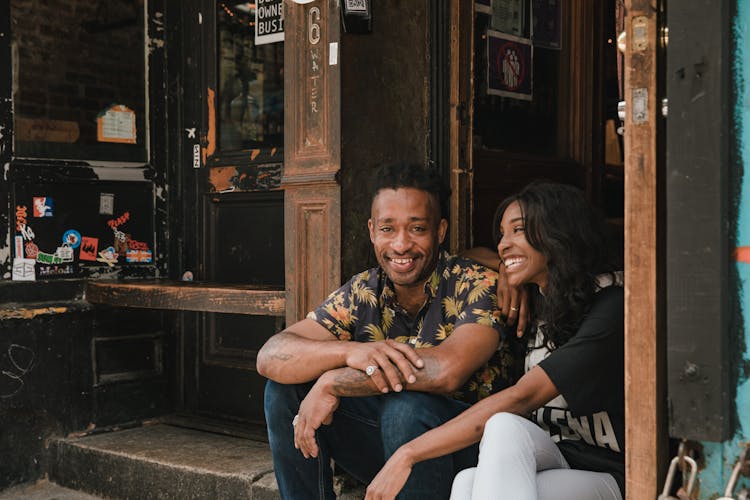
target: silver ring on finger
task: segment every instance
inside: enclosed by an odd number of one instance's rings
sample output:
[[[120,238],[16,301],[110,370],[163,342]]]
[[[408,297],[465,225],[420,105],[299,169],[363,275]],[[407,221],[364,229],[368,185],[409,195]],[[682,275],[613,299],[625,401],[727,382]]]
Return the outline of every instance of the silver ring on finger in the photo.
[[[297,425],[299,419],[299,415],[297,414],[293,417],[292,424],[293,427]]]
[[[372,377],[372,376],[375,372],[377,370],[377,366],[375,365],[370,365],[366,367],[365,372],[367,376]]]

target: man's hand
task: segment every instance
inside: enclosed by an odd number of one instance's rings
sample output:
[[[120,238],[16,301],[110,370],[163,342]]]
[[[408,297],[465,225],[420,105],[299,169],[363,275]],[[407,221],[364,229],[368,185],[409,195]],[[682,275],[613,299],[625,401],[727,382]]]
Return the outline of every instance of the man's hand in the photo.
[[[299,411],[293,422],[295,448],[299,449],[305,458],[318,457],[318,447],[315,436],[317,429],[322,425],[329,425],[339,404],[339,398],[324,389],[324,385],[318,382],[311,389],[300,405]]]
[[[416,370],[423,367],[424,363],[415,350],[408,345],[388,339],[383,341],[371,342],[352,342],[346,358],[346,366],[366,372],[380,391],[386,394],[390,390],[400,392],[404,387],[404,383],[416,383]],[[373,373],[368,373],[368,367],[375,367],[369,370]]]
[[[498,304],[502,317],[506,319],[506,325],[513,327],[515,324],[518,338],[522,336],[525,330],[529,320],[528,294],[525,287],[513,287],[509,285],[505,269],[505,265],[501,262],[498,272],[497,292]]]

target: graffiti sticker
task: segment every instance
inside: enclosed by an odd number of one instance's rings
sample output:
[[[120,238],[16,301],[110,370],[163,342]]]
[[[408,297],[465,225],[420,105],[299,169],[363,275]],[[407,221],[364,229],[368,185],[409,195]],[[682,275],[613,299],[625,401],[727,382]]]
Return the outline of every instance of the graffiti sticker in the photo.
[[[53,217],[53,202],[52,198],[48,197],[33,197],[33,216],[38,218],[41,217]]]
[[[74,249],[79,247],[81,242],[81,235],[79,231],[72,229],[68,229],[64,234],[62,239],[62,243],[68,245]]]
[[[79,255],[79,260],[93,261],[97,261],[98,243],[98,238],[83,236],[81,240]]]
[[[12,280],[19,281],[35,281],[35,259],[19,258],[14,258],[12,272]]]

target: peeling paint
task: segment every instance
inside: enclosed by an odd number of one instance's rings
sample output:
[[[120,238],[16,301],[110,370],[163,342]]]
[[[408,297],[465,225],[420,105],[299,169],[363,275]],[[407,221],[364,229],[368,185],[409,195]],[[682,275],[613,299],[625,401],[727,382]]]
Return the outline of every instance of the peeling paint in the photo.
[[[703,442],[706,466],[699,476],[701,483],[700,499],[722,495],[739,455],[750,440],[750,380],[740,367],[738,380],[732,381],[737,384],[735,401],[738,417],[738,427],[734,436],[729,440],[722,442]],[[750,39],[746,24],[750,17],[750,5],[746,2],[737,2],[736,16],[732,23],[735,37],[734,70],[734,85],[736,96],[734,115],[736,119],[736,134],[739,150],[738,155],[745,173],[750,170],[750,93],[745,83],[750,72]],[[750,202],[750,175],[744,174],[741,180],[741,190],[738,217],[735,222],[737,231],[737,247],[733,256],[736,260],[737,271],[742,287],[740,294],[743,324],[739,325],[741,341],[737,347],[742,351],[742,359],[745,364],[750,363],[750,264]],[[750,478],[741,478],[734,491],[739,491],[741,487],[750,487]]]
[[[0,319],[32,319],[38,316],[54,314],[60,314],[65,313],[70,309],[67,307],[54,307],[32,308],[19,308],[14,307],[10,308],[6,308],[0,309]],[[4,307],[8,307],[7,303]]]
[[[156,186],[156,189],[155,194],[156,198],[162,201],[166,201],[164,193],[165,189],[161,186]]]
[[[745,246],[741,247],[737,247],[733,253],[735,260],[739,262],[750,263],[750,246]]]
[[[98,180],[105,181],[141,181],[148,180],[145,176],[146,169],[139,167],[125,167],[120,166],[116,167],[92,167],[93,173],[97,176]]]
[[[216,167],[209,170],[209,182],[213,191],[220,192],[225,191],[233,187],[232,179],[237,176],[237,167]]]
[[[208,120],[208,130],[206,140],[206,147],[203,148],[203,163],[205,166],[207,158],[214,155],[216,147],[216,120],[215,97],[215,92],[210,86],[207,90]]]

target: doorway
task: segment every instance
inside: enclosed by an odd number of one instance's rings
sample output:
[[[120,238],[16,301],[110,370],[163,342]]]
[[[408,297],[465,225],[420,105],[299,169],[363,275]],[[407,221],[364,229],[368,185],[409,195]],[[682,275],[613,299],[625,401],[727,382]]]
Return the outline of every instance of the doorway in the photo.
[[[178,141],[183,152],[181,191],[185,213],[183,247],[179,249],[183,278],[239,287],[252,286],[272,290],[283,296],[285,287],[284,214],[285,197],[281,185],[284,156],[284,36],[255,36],[256,3],[203,1],[184,4],[179,12],[183,19],[185,62],[180,71],[185,95],[177,106],[187,126]],[[204,421],[228,431],[264,422],[263,407],[264,378],[255,371],[255,357],[258,350],[269,337],[284,327],[285,317],[271,311],[267,314],[182,313],[180,326],[182,337],[180,380],[183,414],[193,423]]]
[[[470,245],[496,247],[491,226],[495,209],[499,202],[533,180],[542,179],[574,185],[582,189],[593,203],[600,207],[612,228],[615,241],[622,254],[623,186],[623,149],[620,122],[617,115],[617,103],[622,97],[622,59],[616,48],[616,25],[623,16],[621,2],[584,0],[568,2],[556,1],[515,0],[504,2],[473,2],[462,15],[471,19],[471,39],[461,40],[472,48],[459,61],[463,78],[470,76],[471,90],[466,95],[469,125],[459,139],[469,153],[465,161],[471,178],[470,187],[459,195],[468,197],[463,204],[470,206]]]

